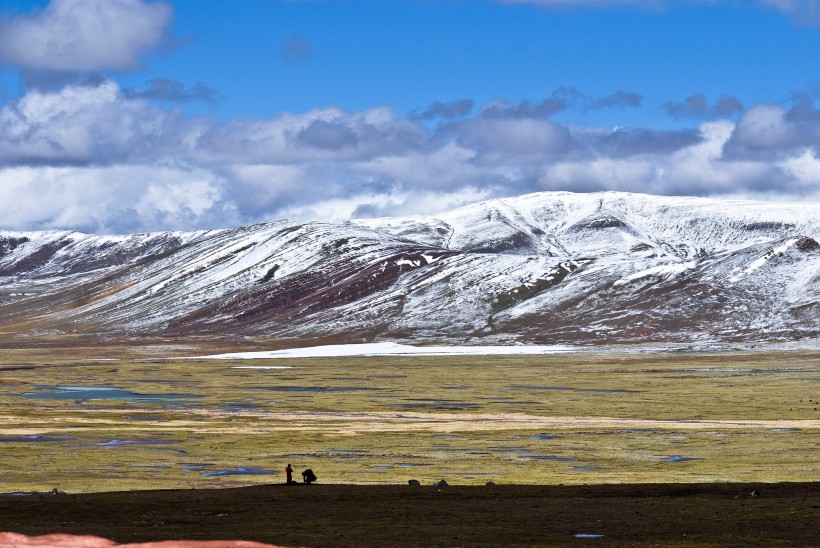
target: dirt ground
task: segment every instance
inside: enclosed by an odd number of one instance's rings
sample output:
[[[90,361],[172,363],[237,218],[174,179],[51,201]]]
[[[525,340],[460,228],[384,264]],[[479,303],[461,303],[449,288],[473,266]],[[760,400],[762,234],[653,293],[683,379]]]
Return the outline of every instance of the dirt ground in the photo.
[[[741,483],[699,484],[626,484],[575,486],[445,486],[265,485],[228,489],[141,491],[75,494],[58,492],[0,497],[0,531],[37,535],[60,533],[105,537],[121,544],[169,540],[243,540],[287,546],[564,546],[598,544],[620,546],[820,546],[820,483],[745,484]]]

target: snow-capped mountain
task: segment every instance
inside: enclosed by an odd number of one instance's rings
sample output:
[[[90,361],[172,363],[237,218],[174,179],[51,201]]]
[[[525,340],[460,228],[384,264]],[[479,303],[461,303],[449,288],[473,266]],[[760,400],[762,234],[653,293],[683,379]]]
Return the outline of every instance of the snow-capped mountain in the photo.
[[[389,340],[506,343],[675,343],[699,345],[817,339],[820,332],[820,204],[791,204],[663,197],[620,193],[541,193],[483,202],[438,215],[325,223],[273,222],[234,229],[100,237],[73,232],[0,232],[0,330],[20,336],[46,332],[175,336],[211,333],[296,338],[331,338],[343,341]]]

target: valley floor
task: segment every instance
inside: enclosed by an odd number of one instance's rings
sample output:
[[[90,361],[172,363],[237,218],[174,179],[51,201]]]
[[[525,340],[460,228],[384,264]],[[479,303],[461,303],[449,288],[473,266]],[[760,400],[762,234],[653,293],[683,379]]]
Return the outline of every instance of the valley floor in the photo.
[[[257,357],[233,355],[215,359],[211,348],[165,344],[150,346],[0,348],[0,531],[32,535],[57,534],[92,535],[123,543],[169,540],[246,540],[286,546],[563,546],[593,543],[622,546],[820,546],[820,355],[815,351],[687,354],[403,355]],[[319,477],[318,485],[281,486],[288,463],[299,473],[310,466]],[[452,485],[440,488],[431,485],[443,478]]]
[[[288,462],[298,472],[312,467],[323,484],[401,485],[414,478],[427,485],[442,478],[455,485],[513,484],[560,485],[577,484],[811,482],[820,480],[820,355],[813,352],[630,355],[577,353],[521,356],[374,356],[205,359],[201,348],[189,349],[189,357],[169,355],[173,347],[129,348],[5,349],[0,359],[0,493],[62,491],[73,493],[134,490],[236,487],[281,482]]]

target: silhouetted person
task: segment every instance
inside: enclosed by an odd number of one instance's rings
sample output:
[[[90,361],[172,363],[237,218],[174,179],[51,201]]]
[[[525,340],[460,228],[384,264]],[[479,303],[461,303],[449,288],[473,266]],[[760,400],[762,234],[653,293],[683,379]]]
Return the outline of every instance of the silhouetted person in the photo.
[[[317,480],[317,476],[313,473],[312,469],[308,469],[302,472],[303,481],[305,484],[309,484]]]
[[[292,476],[293,470],[290,463],[289,462],[285,470],[286,474],[286,484],[291,485],[289,484],[293,483]]]

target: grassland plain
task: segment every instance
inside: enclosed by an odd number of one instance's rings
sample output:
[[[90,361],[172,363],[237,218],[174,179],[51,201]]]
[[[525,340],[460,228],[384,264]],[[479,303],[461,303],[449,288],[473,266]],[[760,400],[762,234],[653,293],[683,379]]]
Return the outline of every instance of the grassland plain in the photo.
[[[4,349],[0,366],[0,488],[3,492],[62,491],[73,493],[130,490],[226,487],[283,482],[287,462],[298,471],[311,467],[325,484],[401,484],[412,478],[428,484],[443,479],[455,485],[512,484],[568,484],[719,482],[811,482],[820,479],[820,354],[806,352],[706,354],[616,354],[578,353],[541,356],[376,357],[250,360],[186,359],[213,348],[167,345]]]

